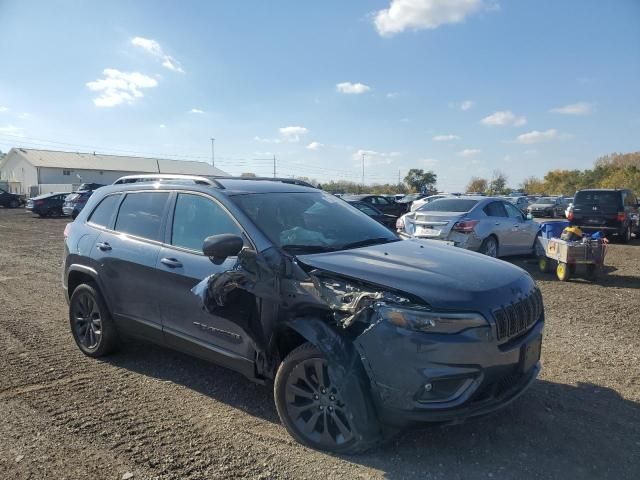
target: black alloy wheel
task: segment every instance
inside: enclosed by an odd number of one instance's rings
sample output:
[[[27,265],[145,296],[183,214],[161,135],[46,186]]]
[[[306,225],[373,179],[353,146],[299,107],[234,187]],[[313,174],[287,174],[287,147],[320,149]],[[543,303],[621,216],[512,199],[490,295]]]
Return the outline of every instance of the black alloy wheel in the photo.
[[[314,449],[345,454],[359,453],[368,449],[377,444],[382,439],[380,425],[372,405],[367,386],[360,378],[350,377],[348,386],[339,384],[332,378],[326,357],[312,343],[305,343],[292,351],[282,362],[277,373],[274,386],[274,395],[279,416],[286,429],[297,441]],[[345,388],[349,390],[350,400],[344,397]]]
[[[290,374],[286,383],[286,402],[287,414],[293,421],[299,431],[314,443],[320,444],[322,447],[332,449],[340,446],[352,440],[354,436],[347,414],[346,405],[340,397],[338,390],[331,384],[326,360],[321,358],[312,358],[299,363]]]
[[[99,293],[94,285],[82,284],[75,289],[71,297],[69,305],[69,317],[72,334],[77,345],[84,354],[95,357],[104,356],[114,350],[117,344],[117,333],[110,315]]]

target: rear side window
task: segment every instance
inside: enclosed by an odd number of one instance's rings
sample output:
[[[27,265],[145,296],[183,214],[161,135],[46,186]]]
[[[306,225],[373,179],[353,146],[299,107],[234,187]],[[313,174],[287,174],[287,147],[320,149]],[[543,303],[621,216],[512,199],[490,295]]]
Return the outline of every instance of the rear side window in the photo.
[[[115,210],[120,200],[121,196],[119,193],[114,195],[110,195],[104,198],[93,211],[88,221],[99,226],[107,228],[111,225],[111,221],[115,213]]]
[[[378,212],[374,210],[374,209],[363,203],[357,203],[353,204],[357,209],[370,216],[373,216],[378,215]]]
[[[211,199],[199,195],[185,194],[178,194],[174,215],[171,244],[180,247],[197,251],[201,251],[205,239],[209,236],[226,233],[241,235],[241,230],[227,212],[219,205]]]
[[[506,210],[507,214],[510,218],[522,219],[523,217],[522,212],[516,207],[511,204],[505,203],[503,205]]]
[[[169,192],[145,192],[143,193],[131,193],[126,196],[119,210],[115,228],[116,231],[152,240],[160,240],[161,234],[160,230],[164,211],[169,196]]]
[[[505,205],[500,202],[492,202],[487,205],[483,208],[484,213],[488,216],[495,217],[507,217],[507,213],[505,209]]]
[[[574,204],[579,205],[583,204],[594,205],[614,205],[619,206],[621,203],[621,193],[612,191],[578,191],[575,197]]]

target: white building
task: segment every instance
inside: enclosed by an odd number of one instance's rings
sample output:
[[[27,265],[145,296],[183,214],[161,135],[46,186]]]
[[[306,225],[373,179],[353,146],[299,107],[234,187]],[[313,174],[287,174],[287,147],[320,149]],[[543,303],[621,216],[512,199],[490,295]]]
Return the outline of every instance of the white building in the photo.
[[[112,184],[118,177],[140,173],[158,173],[221,176],[229,175],[205,162],[174,160],[112,155],[17,148],[12,148],[0,166],[0,181],[7,184],[12,192],[33,196],[49,192],[72,192],[80,183],[89,183]]]

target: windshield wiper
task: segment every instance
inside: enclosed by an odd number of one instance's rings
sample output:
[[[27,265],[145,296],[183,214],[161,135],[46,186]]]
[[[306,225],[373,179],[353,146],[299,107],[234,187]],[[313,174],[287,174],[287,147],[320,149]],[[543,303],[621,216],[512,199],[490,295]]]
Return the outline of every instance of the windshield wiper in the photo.
[[[287,244],[280,247],[287,252],[306,253],[312,253],[333,252],[337,248],[324,245],[305,245]]]
[[[376,238],[371,238],[359,241],[348,243],[340,246],[339,248],[340,250],[345,249],[349,249],[362,247],[399,241],[399,239],[386,237],[378,237]]]

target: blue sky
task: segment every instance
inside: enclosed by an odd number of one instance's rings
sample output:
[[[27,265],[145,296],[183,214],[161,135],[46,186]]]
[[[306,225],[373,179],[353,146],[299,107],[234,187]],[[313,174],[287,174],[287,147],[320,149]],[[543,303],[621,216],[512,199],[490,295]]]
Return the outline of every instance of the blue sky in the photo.
[[[640,150],[640,3],[636,0],[495,1],[491,0],[259,1],[175,2],[171,1],[101,2],[0,0],[0,150],[19,145],[55,149],[123,153],[136,152],[172,158],[211,160],[210,137],[216,137],[216,166],[236,175],[245,171],[271,175],[270,157],[276,154],[279,174],[361,181],[361,155],[365,152],[365,182],[395,181],[411,167],[435,170],[441,190],[462,190],[472,175],[490,177],[495,168],[504,171],[514,187],[527,175],[542,175],[550,168],[588,168],[600,154]]]

